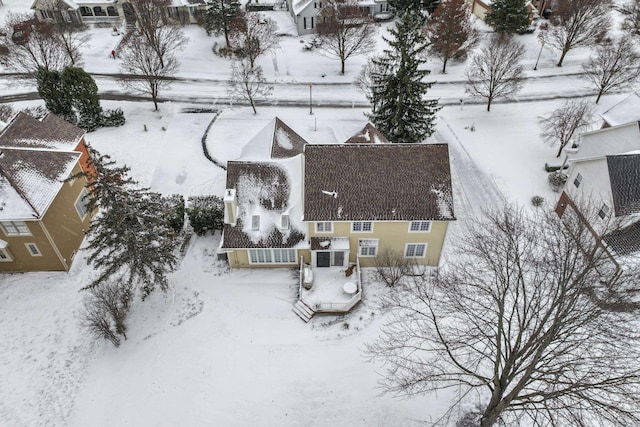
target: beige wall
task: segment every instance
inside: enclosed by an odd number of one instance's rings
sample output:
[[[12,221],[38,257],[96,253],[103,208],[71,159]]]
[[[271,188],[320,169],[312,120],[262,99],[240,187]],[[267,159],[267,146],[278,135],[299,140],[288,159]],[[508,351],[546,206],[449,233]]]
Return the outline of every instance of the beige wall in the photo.
[[[0,262],[0,272],[52,271],[67,270],[71,266],[73,253],[78,250],[84,238],[84,231],[89,227],[90,215],[86,215],[84,220],[80,220],[74,205],[86,182],[85,178],[78,178],[72,184],[64,183],[56,197],[41,220],[25,221],[31,232],[31,236],[7,236],[0,230],[0,238],[9,243],[8,250],[13,258],[13,262]],[[42,256],[32,256],[25,244],[27,243],[35,243]],[[76,164],[73,173],[80,173],[80,166]]]
[[[349,263],[355,263],[358,255],[358,247],[359,239],[378,239],[378,252],[387,248],[404,254],[406,243],[427,243],[427,255],[422,258],[413,258],[419,265],[438,266],[446,233],[448,222],[432,222],[430,232],[409,232],[409,222],[405,221],[395,222],[374,222],[372,232],[358,233],[351,233],[351,222],[333,222],[333,233],[315,233],[315,222],[308,223],[308,237],[350,237],[350,246]],[[247,250],[239,249],[228,253],[229,264],[234,268],[252,268],[287,267],[284,265],[255,265],[249,263]],[[311,263],[311,251],[306,249],[298,249],[298,259],[303,255],[305,263]],[[360,264],[364,267],[372,266],[373,257],[360,257]]]

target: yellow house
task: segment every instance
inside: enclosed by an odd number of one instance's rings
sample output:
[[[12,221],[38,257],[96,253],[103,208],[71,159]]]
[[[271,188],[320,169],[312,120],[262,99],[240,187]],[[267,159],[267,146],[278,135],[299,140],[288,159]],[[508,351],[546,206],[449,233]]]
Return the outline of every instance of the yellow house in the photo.
[[[62,134],[39,135],[43,139],[34,137],[31,141],[9,137],[12,133],[11,127],[25,121],[13,121],[0,137],[0,272],[12,272],[69,270],[74,257],[84,238],[84,231],[88,228],[91,216],[86,207],[87,198],[86,181],[83,177],[67,181],[66,179],[82,171],[80,161],[82,153],[75,151],[58,149],[45,143],[65,139]],[[79,135],[69,135],[71,143],[77,145]],[[60,127],[48,127],[52,132]],[[49,126],[47,122],[38,124]]]
[[[246,146],[241,160],[228,162],[225,200],[225,222],[221,251],[226,252],[231,267],[292,267],[303,262],[314,268],[331,267],[347,267],[357,263],[369,267],[382,250],[391,250],[422,265],[438,266],[449,221],[455,220],[453,205],[448,148],[447,144],[389,144],[370,124],[343,144],[307,145],[298,134],[276,118]]]

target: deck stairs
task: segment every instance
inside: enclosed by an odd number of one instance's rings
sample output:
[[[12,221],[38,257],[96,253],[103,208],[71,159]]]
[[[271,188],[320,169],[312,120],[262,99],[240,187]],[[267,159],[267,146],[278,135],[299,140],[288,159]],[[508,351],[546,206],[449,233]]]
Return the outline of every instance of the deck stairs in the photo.
[[[298,300],[293,306],[293,310],[295,314],[299,317],[307,324],[311,318],[315,315],[315,311],[306,304],[301,300]]]

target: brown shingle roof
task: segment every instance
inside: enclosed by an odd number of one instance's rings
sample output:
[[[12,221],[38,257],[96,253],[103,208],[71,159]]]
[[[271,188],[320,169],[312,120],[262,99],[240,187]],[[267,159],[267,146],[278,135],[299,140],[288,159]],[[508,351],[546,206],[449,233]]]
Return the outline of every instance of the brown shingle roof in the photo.
[[[288,230],[281,230],[278,225],[280,214],[288,211],[290,194],[297,183],[291,183],[286,171],[276,163],[266,162],[248,162],[230,161],[227,165],[227,189],[235,188],[238,207],[238,216],[235,227],[225,223],[223,248],[291,248],[304,239],[305,235],[302,231],[296,228],[292,221]],[[254,231],[244,225],[251,224],[252,214],[260,213],[260,230]]]
[[[0,133],[0,146],[11,147],[45,148],[63,150],[73,150],[77,147],[79,140],[84,136],[85,131],[51,113],[47,114],[42,120],[38,120],[23,112],[19,112]]]
[[[277,117],[276,116],[275,122],[273,139],[271,153],[271,158],[289,158],[302,153],[307,142],[299,135]]]
[[[305,149],[304,194],[304,220],[309,221],[390,220],[454,220],[452,192],[448,148],[447,144],[355,144],[351,145],[307,145]]]

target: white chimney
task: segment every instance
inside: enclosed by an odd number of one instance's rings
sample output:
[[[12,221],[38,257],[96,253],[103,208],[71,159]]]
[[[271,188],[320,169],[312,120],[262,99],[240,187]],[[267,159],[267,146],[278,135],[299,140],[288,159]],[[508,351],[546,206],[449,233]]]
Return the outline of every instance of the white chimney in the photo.
[[[224,220],[225,224],[229,224],[235,226],[237,221],[238,209],[235,189],[225,189],[225,195],[223,199],[225,207],[224,214]]]

